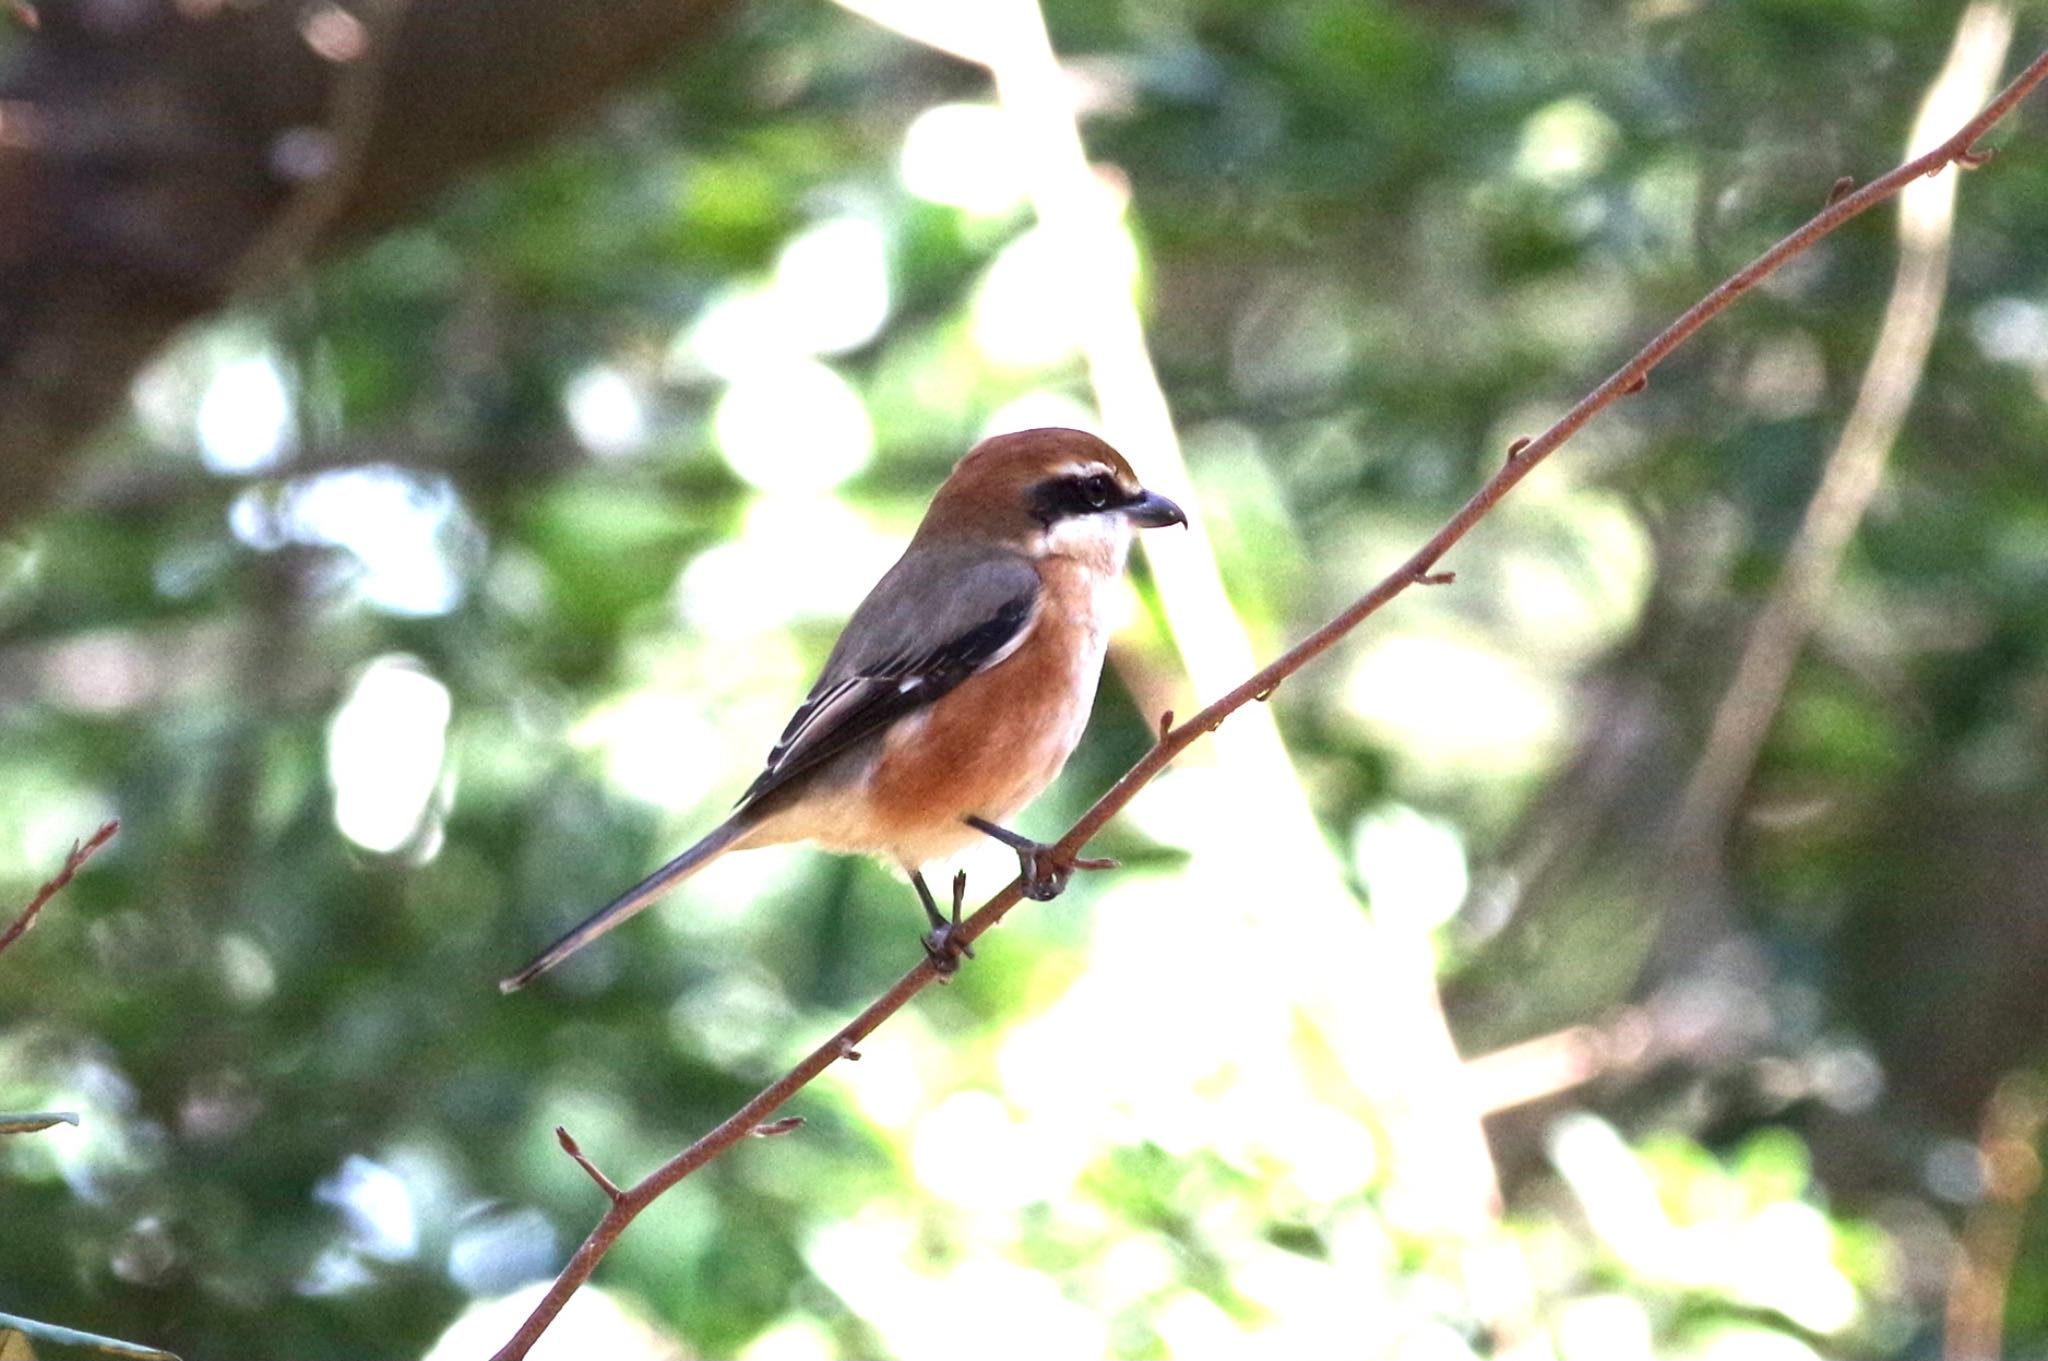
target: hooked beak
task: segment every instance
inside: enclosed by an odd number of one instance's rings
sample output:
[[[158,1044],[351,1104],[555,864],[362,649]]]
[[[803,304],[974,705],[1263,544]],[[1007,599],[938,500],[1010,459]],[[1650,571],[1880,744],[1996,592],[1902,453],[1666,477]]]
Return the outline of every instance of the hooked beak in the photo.
[[[1145,490],[1138,498],[1122,507],[1122,511],[1131,522],[1141,528],[1153,528],[1176,524],[1187,527],[1187,517],[1180,507],[1169,498]]]

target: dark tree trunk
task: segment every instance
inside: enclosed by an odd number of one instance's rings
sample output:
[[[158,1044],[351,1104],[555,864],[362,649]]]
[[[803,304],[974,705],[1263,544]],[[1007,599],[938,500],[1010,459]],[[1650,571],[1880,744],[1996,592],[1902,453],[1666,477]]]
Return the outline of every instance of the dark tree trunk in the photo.
[[[309,194],[325,199],[316,212],[292,214],[300,234],[282,258],[319,253],[402,219],[462,172],[554,132],[618,87],[698,41],[728,0],[364,0],[351,7],[367,25],[372,54],[343,62],[319,56],[317,7],[279,0],[244,5],[208,0],[58,0],[41,6],[0,79],[0,532],[52,495],[67,456],[118,407],[136,370],[176,327],[215,308],[249,278],[253,251],[272,255],[279,221]],[[321,190],[303,172],[349,148],[335,182]]]

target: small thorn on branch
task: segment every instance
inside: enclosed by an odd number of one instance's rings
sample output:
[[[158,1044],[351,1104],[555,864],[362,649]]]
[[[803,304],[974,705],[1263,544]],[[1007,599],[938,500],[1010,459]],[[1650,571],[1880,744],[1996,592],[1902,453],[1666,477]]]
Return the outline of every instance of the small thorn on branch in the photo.
[[[1158,739],[1162,744],[1168,739],[1172,731],[1175,714],[1173,710],[1169,709],[1161,713],[1158,723]]]
[[[1511,463],[1533,442],[1530,436],[1520,436],[1511,442],[1506,451],[1506,461]]]
[[[1639,375],[1621,390],[1623,395],[1633,395],[1644,391],[1648,385],[1648,374]]]
[[[565,1127],[558,1125],[555,1132],[562,1148],[590,1177],[613,1203],[620,1201],[624,1194],[582,1151],[578,1143]]]
[[[1451,570],[1431,573],[1423,573],[1416,575],[1413,579],[1416,585],[1429,586],[1447,585],[1456,582],[1456,573]]]
[[[1259,692],[1255,693],[1252,697],[1257,703],[1267,703],[1279,688],[1279,681],[1274,684]]]
[[[859,1061],[862,1057],[860,1053],[855,1047],[855,1041],[846,1037],[839,1042],[840,1056],[849,1061]]]
[[[753,1137],[764,1138],[787,1134],[801,1128],[805,1123],[805,1118],[801,1116],[788,1116],[758,1125],[751,1131]]]
[[[1844,175],[1835,180],[1826,198],[1826,206],[1832,206],[1854,191],[1856,187],[1856,179],[1852,176]]]
[[[1957,153],[1954,158],[1956,163],[1965,168],[1972,169],[1979,168],[1990,162],[1997,155],[1996,148],[1983,148],[1971,147]]]

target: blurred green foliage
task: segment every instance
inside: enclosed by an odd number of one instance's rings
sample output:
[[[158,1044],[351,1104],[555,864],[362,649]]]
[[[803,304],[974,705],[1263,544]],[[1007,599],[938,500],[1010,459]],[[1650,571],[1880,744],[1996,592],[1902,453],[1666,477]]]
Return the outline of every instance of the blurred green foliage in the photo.
[[[633,1176],[710,1126],[916,958],[914,909],[879,868],[800,851],[741,857],[517,999],[491,985],[564,925],[679,847],[731,800],[950,462],[993,420],[1085,408],[1073,337],[1033,305],[1047,270],[975,74],[830,6],[773,2],[574,140],[502,169],[274,300],[191,332],[138,383],[132,417],[79,463],[74,490],[0,550],[0,901],[22,900],[103,817],[124,831],[0,966],[0,1109],[76,1108],[83,1124],[0,1143],[0,1306],[209,1358],[423,1355],[467,1306],[549,1275],[600,1208],[550,1133],[563,1123],[615,1177]],[[1468,1055],[1639,1004],[1691,1010],[1701,1040],[1489,1124],[1546,1356],[1933,1356],[1956,1236],[1983,1189],[1971,1140],[1992,1088],[2039,1063],[2048,1007],[2047,698],[2048,158],[2029,110],[1962,192],[1952,294],[1912,419],[1691,924],[1653,917],[1658,835],[1858,382],[1893,274],[1890,218],[1858,222],[1716,324],[1525,485],[1451,560],[1459,585],[1413,595],[1274,698],[1321,827],[1378,913],[1422,913]],[[1311,629],[1401,558],[1528,434],[1719,278],[1817,208],[1834,179],[1889,167],[1961,12],[1950,0],[1509,4],[1498,0],[1057,0],[1048,21],[1082,94],[1091,155],[1126,178],[1151,336],[1234,600],[1265,653]],[[1452,1235],[1400,1202],[1371,1104],[1241,992],[1227,934],[1175,945],[1177,916],[1206,902],[1165,802],[1102,839],[1128,869],[1014,917],[972,965],[800,1099],[801,1134],[737,1148],[638,1222],[600,1272],[603,1289],[702,1356],[1490,1355]],[[1171,645],[1141,599],[1081,755],[1026,825],[1053,832],[1143,750]],[[2013,1275],[2010,1351],[2048,1347],[2048,1245],[2029,1227]]]

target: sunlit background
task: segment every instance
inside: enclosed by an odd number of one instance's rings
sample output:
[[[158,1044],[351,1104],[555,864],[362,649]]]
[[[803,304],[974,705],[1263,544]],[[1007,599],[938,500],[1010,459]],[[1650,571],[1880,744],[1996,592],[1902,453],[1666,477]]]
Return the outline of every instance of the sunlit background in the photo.
[[[636,1177],[728,1113],[918,960],[918,910],[885,868],[789,847],[727,859],[524,994],[499,997],[494,980],[723,815],[954,458],[984,434],[1050,423],[1121,433],[1148,482],[1186,481],[1197,526],[1134,571],[1095,723],[1065,778],[1021,822],[1052,837],[1144,750],[1155,727],[1318,625],[1406,557],[1504,457],[1715,281],[1820,206],[1835,179],[1888,167],[1969,21],[1960,3],[1053,2],[1046,22],[1108,215],[1062,225],[1030,93],[918,42],[919,6],[771,3],[558,141],[475,177],[430,212],[179,334],[53,497],[0,529],[0,920],[109,816],[123,831],[0,965],[0,1110],[69,1109],[79,1124],[0,1140],[0,1310],[212,1357],[487,1356],[598,1217],[601,1197],[554,1141],[560,1124],[616,1179]],[[1919,199],[1947,293],[1912,290],[1895,216],[1880,213],[1792,266],[1536,473],[1446,562],[1457,583],[1413,591],[1147,789],[1096,846],[1124,866],[1012,915],[950,986],[932,989],[792,1103],[801,1131],[740,1145],[636,1222],[536,1355],[565,1357],[1707,1359],[1976,1356],[1986,1319],[2011,1356],[2048,1348],[2048,1246],[2033,1216],[2048,989],[2048,594],[2048,145],[2031,113],[1958,200]],[[1716,717],[1866,402],[1901,407],[1781,685],[1751,687],[1753,752]],[[1881,327],[1919,325],[1933,348],[1867,380]],[[1174,442],[1125,415],[1152,371],[1175,418]],[[1137,378],[1103,358],[1133,307],[1151,347]],[[962,862],[981,892],[1014,870],[995,846]]]

